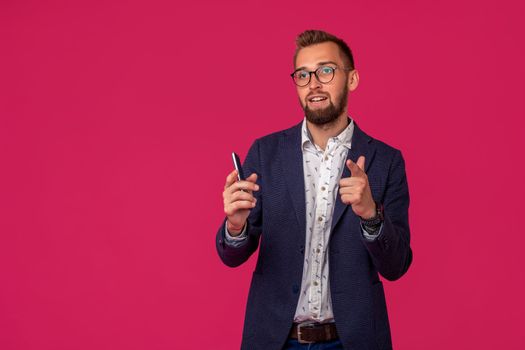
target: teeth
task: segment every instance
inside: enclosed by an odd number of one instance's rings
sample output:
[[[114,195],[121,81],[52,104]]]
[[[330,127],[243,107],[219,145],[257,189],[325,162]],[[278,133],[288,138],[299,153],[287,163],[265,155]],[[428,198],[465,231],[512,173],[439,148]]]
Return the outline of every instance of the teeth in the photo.
[[[325,97],[315,97],[310,100],[313,102],[317,102],[323,100],[324,100],[327,98]]]

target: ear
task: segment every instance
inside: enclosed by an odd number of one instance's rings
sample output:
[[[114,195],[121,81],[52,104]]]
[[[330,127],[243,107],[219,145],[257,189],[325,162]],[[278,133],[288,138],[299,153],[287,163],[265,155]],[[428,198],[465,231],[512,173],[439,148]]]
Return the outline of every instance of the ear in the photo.
[[[357,70],[355,69],[349,72],[348,85],[348,89],[350,92],[355,90],[357,87],[359,83],[359,75]]]

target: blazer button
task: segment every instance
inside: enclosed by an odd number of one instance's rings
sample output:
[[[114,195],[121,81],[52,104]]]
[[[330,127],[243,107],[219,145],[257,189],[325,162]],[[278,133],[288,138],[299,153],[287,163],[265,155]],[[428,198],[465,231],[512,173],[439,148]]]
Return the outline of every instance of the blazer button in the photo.
[[[297,285],[293,285],[292,290],[294,294],[297,294],[299,291],[299,286]]]

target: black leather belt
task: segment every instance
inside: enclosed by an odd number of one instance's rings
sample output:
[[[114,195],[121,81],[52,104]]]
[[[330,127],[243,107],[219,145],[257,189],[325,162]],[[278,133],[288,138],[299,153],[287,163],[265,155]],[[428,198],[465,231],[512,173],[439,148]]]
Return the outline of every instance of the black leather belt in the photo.
[[[301,343],[311,343],[328,341],[332,341],[338,339],[335,323],[331,322],[332,323],[293,323],[293,325],[290,334],[290,338],[296,339]]]

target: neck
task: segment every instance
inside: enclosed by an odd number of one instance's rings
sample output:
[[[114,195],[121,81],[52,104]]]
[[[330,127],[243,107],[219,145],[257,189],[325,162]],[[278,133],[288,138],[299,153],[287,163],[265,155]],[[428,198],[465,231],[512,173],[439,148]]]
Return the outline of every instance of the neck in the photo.
[[[310,122],[308,120],[306,121],[308,129],[313,139],[314,143],[324,150],[328,142],[329,138],[334,137],[338,135],[347,127],[349,122],[346,111],[335,120],[333,122],[321,125],[317,125]]]

